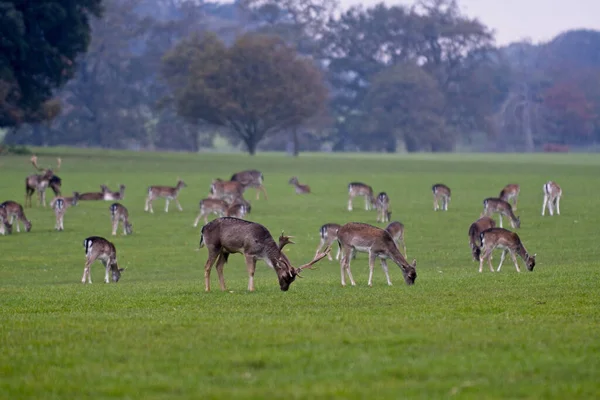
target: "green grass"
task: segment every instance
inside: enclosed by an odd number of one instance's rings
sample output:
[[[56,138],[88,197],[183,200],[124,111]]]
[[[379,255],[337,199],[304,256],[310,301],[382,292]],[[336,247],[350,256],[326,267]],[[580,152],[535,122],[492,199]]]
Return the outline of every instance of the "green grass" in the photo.
[[[81,285],[84,261],[83,239],[94,234],[110,238],[109,202],[85,202],[67,211],[64,232],[55,232],[53,211],[37,207],[25,211],[34,224],[32,232],[0,237],[0,397],[18,399],[114,398],[131,399],[214,398],[425,398],[557,398],[597,398],[600,394],[600,251],[598,247],[600,159],[597,155],[465,155],[303,155],[297,159],[281,155],[129,153],[116,151],[48,149],[39,151],[40,165],[53,165],[55,155],[63,156],[63,191],[96,191],[103,182],[115,190],[121,182],[127,185],[125,201],[134,227],[134,235],[114,237],[121,265],[127,268],[118,284],[103,284],[103,267],[99,262],[92,266],[93,285]],[[297,242],[285,249],[295,265],[311,260],[319,239],[318,230],[322,223],[357,221],[375,223],[375,213],[364,211],[361,198],[351,213],[346,210],[348,181],[364,181],[391,197],[393,217],[405,223],[409,258],[418,259],[416,285],[407,287],[398,268],[390,263],[391,287],[387,287],[381,267],[376,266],[373,288],[367,287],[367,258],[361,253],[351,265],[358,286],[341,288],[339,264],[325,260],[294,283],[288,292],[280,292],[276,274],[259,261],[256,276],[256,293],[246,292],[247,276],[242,256],[232,254],[224,272],[229,291],[221,293],[214,270],[210,294],[203,291],[203,267],[207,255],[205,247],[198,252],[199,230],[192,227],[200,199],[206,196],[212,177],[228,178],[235,171],[254,167],[263,171],[270,200],[255,200],[253,188],[246,195],[253,207],[249,219],[265,224],[276,237],[283,230]],[[538,255],[535,271],[517,273],[509,259],[500,273],[477,272],[478,265],[472,261],[466,230],[481,212],[483,198],[497,195],[505,183],[521,183],[518,213],[523,223],[518,233],[529,251]],[[0,200],[23,200],[23,178],[33,171],[26,157],[1,157]],[[189,185],[179,195],[184,211],[163,212],[164,202],[157,199],[153,216],[142,211],[147,187],[151,184],[173,185],[179,176]],[[542,185],[552,178],[563,187],[562,216],[541,217]],[[440,181],[454,190],[449,212],[433,212],[430,187]],[[312,187],[314,195],[297,196],[286,182],[293,174]]]

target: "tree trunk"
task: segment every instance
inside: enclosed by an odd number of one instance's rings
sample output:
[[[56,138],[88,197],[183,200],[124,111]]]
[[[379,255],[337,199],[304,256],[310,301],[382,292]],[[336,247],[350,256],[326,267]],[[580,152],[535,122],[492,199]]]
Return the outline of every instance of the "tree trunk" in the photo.
[[[293,156],[296,157],[299,155],[299,144],[298,133],[297,128],[293,128],[292,133],[293,152]]]
[[[247,138],[244,138],[244,141],[246,145],[249,155],[253,156],[254,154],[255,156],[256,152],[257,143],[254,137],[255,136],[251,136]]]

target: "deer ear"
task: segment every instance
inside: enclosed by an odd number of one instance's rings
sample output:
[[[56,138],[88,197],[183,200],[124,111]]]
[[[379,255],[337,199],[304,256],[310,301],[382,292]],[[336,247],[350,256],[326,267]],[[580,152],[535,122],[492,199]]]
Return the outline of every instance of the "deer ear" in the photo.
[[[416,259],[413,259],[412,266],[415,267],[416,267],[417,261]]]

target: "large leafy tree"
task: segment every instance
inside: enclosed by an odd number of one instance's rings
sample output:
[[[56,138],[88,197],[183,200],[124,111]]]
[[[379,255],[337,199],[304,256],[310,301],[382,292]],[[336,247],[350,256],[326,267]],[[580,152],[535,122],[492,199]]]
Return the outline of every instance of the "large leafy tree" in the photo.
[[[90,42],[90,27],[89,20],[91,16],[100,16],[102,11],[101,0],[38,0],[34,1],[0,0],[0,126],[15,126],[25,122],[35,122],[52,117],[54,114],[44,110],[44,103],[52,97],[53,90],[62,86],[72,77],[75,70],[75,59],[77,55],[85,52]]]
[[[223,127],[244,142],[250,154],[255,154],[257,145],[264,137],[298,127],[323,109],[327,94],[320,72],[309,59],[303,58],[279,37],[257,34],[247,34],[239,37],[232,46],[228,47],[213,34],[195,35],[179,44],[165,56],[163,74],[172,90],[173,99],[179,114],[188,120],[196,123],[203,122]]]

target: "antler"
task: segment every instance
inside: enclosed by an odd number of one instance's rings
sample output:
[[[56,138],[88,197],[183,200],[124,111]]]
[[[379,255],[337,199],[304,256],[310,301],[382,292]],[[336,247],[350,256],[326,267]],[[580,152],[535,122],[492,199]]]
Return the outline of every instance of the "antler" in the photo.
[[[331,246],[328,246],[325,250],[325,251],[316,255],[313,260],[308,263],[296,268],[296,270],[297,276],[304,269],[313,269],[310,267],[322,259],[327,256],[327,255],[331,250]]]
[[[284,231],[282,231],[282,232],[278,240],[279,240],[279,250],[281,251],[285,245],[290,244],[294,244],[296,243],[290,240],[294,236],[286,236],[284,235]]]
[[[37,156],[33,154],[30,160],[34,166],[38,171],[45,171],[45,169],[44,168],[40,168],[37,163]]]
[[[56,171],[58,171],[60,169],[62,161],[60,157],[58,157],[57,160],[57,164]]]

